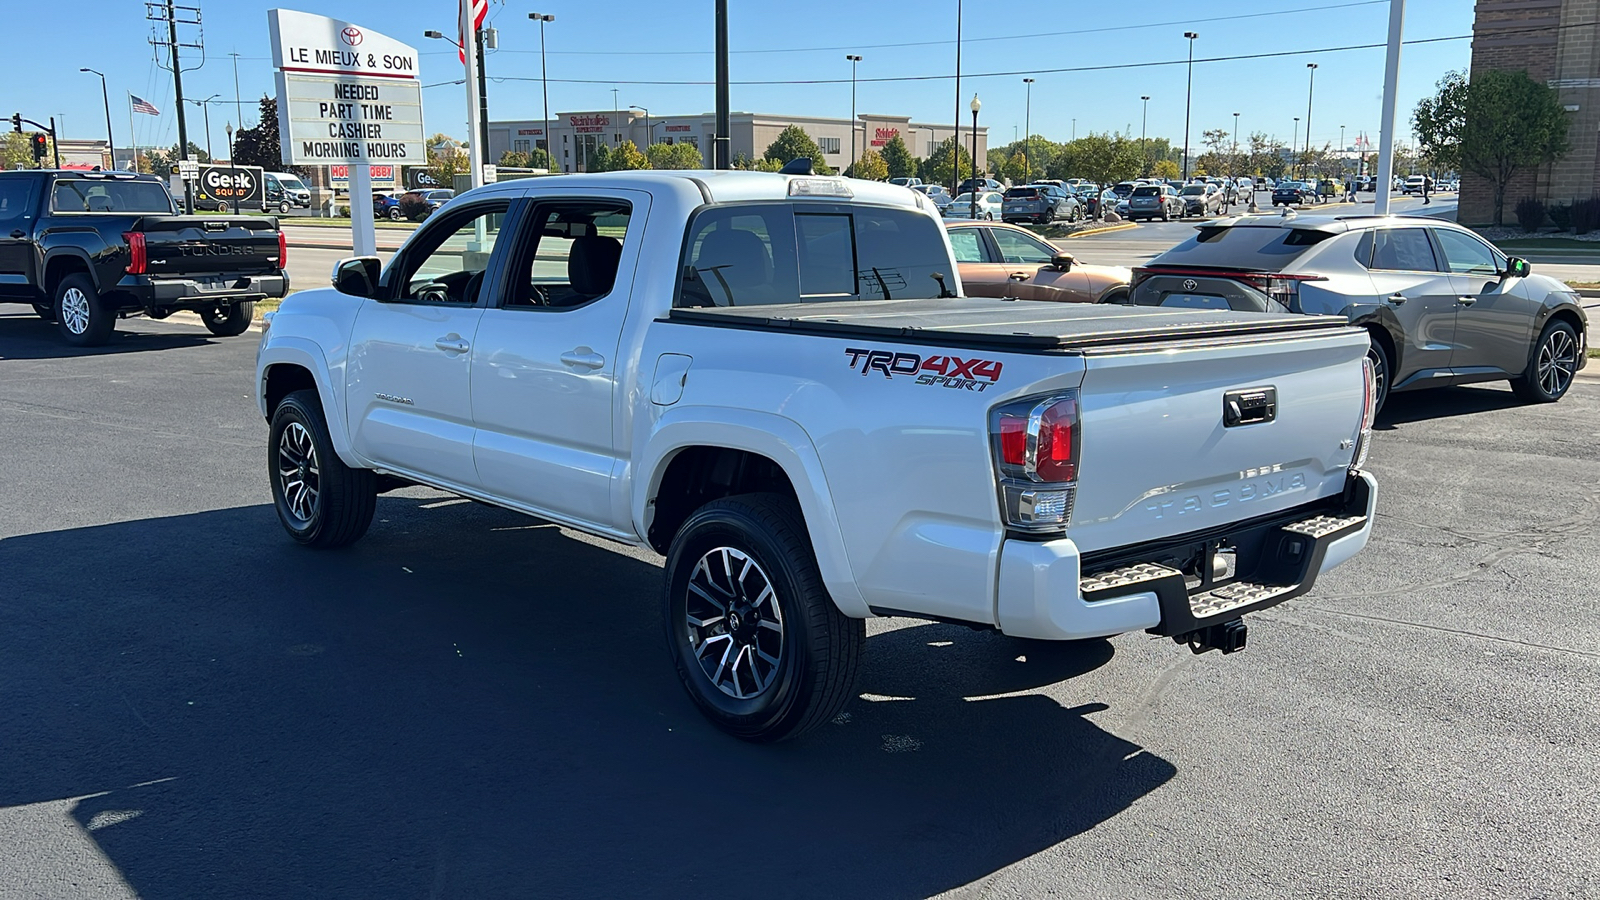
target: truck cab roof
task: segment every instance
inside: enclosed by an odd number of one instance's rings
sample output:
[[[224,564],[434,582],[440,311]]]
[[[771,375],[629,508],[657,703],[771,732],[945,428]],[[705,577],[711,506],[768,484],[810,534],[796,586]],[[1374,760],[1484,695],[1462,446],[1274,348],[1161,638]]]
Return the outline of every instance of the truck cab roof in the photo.
[[[620,172],[567,174],[559,177],[560,190],[581,190],[585,188],[628,188],[698,197],[701,203],[716,203],[787,200],[792,199],[832,199],[911,209],[925,208],[926,195],[886,183],[834,176],[798,175],[732,170],[681,170],[669,171],[636,170]],[[461,196],[480,197],[505,195],[520,196],[528,185],[519,180],[486,185]]]

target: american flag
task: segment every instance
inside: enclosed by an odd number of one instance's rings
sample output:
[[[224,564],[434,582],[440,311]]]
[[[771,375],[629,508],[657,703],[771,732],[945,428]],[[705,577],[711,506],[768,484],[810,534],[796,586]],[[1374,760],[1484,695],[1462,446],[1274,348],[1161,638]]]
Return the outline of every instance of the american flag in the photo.
[[[159,110],[150,102],[130,93],[129,95],[131,102],[133,112],[156,116],[160,115]]]
[[[481,29],[488,12],[489,0],[461,0],[464,14],[470,15],[472,36],[461,35],[458,44],[458,54],[462,64],[467,63],[466,50],[469,40],[475,37],[477,30]]]

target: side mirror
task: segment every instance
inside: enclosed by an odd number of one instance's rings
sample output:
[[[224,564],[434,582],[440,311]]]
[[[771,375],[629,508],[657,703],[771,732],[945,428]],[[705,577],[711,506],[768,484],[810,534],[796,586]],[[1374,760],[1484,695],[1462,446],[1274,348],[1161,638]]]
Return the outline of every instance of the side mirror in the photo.
[[[1058,253],[1051,258],[1051,266],[1056,269],[1062,272],[1068,272],[1076,262],[1075,258],[1072,254],[1064,253]]]
[[[1528,277],[1531,273],[1531,264],[1525,259],[1518,257],[1509,257],[1507,263],[1507,269],[1506,273],[1509,277],[1522,278]]]
[[[339,260],[335,265],[331,279],[332,286],[341,293],[364,298],[374,298],[378,292],[379,280],[381,272],[381,261],[376,257],[350,257]]]

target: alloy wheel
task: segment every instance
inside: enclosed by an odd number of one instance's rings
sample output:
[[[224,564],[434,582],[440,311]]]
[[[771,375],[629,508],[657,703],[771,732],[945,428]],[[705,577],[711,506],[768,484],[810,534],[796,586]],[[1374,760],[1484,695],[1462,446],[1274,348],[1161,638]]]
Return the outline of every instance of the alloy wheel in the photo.
[[[784,625],[775,590],[767,574],[749,555],[737,549],[724,546],[709,550],[697,562],[688,580],[685,613],[692,653],[709,680],[727,696],[742,700],[754,698],[772,685],[779,671],[783,650]]]
[[[310,523],[316,513],[320,491],[320,473],[315,446],[310,432],[302,423],[295,421],[288,424],[281,433],[278,445],[278,474],[285,505],[289,514],[302,526]]]
[[[1388,386],[1388,374],[1385,354],[1375,346],[1370,346],[1367,356],[1371,364],[1373,372],[1374,394],[1380,406],[1383,402]]]
[[[1551,330],[1539,350],[1536,373],[1540,387],[1549,396],[1558,397],[1565,393],[1577,368],[1577,345],[1571,334],[1563,328],[1556,328]]]
[[[89,298],[80,288],[70,287],[63,292],[60,302],[59,320],[73,335],[83,335],[89,328],[91,313]]]

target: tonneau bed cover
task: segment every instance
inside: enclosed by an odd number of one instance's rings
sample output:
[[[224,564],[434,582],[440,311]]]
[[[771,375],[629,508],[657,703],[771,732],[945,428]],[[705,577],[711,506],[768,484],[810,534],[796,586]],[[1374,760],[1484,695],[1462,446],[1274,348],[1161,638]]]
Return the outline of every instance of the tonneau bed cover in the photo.
[[[953,343],[1015,351],[1080,351],[1172,340],[1214,339],[1340,330],[1350,326],[1344,317],[1265,313],[1224,310],[1165,309],[1099,304],[1070,304],[978,298],[819,302],[738,307],[676,308],[669,312],[668,321],[751,330],[775,330],[812,335],[873,337],[912,343]]]

